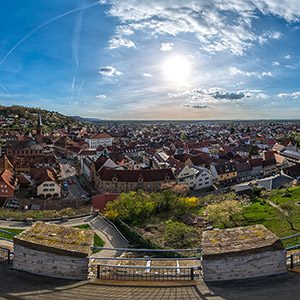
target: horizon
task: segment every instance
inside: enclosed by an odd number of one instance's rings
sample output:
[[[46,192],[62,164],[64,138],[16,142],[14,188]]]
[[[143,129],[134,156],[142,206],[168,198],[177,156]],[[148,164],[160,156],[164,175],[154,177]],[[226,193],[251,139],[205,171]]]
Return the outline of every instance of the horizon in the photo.
[[[294,0],[265,0],[258,2],[247,0],[242,4],[237,0],[226,3],[217,0],[209,2],[197,1],[166,1],[100,0],[33,1],[29,3],[14,0],[0,3],[0,25],[2,29],[2,45],[0,49],[0,105],[20,105],[57,111],[65,115],[100,119],[104,121],[220,121],[297,120],[300,113],[300,56],[299,52],[300,34],[300,5]]]

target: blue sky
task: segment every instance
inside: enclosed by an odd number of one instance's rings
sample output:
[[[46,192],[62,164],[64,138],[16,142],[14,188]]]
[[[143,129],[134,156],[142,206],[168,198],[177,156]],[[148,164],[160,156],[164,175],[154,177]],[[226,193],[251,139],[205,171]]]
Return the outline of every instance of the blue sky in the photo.
[[[299,0],[241,0],[222,1],[138,0],[5,0],[0,2],[0,105],[21,104],[27,106],[37,106],[71,115],[109,119],[251,119],[300,118],[300,5]]]

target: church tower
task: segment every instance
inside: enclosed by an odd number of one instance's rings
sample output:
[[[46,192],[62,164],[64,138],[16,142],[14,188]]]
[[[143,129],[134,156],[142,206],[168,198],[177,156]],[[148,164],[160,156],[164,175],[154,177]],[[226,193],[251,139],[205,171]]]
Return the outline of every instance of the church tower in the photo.
[[[37,135],[42,135],[42,128],[43,124],[42,123],[41,113],[39,111],[38,116],[37,131]]]

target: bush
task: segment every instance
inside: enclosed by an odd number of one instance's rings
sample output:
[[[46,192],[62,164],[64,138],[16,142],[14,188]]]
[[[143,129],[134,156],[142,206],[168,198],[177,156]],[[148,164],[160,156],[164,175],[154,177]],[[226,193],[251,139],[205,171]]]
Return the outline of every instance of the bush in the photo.
[[[138,225],[147,222],[153,215],[162,214],[171,215],[175,217],[180,216],[185,213],[194,211],[200,206],[198,197],[181,197],[169,190],[166,190],[160,193],[153,193],[149,194],[141,191],[137,192],[122,193],[116,201],[109,202],[107,205],[104,213],[106,217],[113,220],[118,218],[126,223],[130,225]]]
[[[165,239],[165,245],[174,248],[185,248],[190,247],[193,243],[194,240],[198,237],[195,229],[181,222],[177,221],[168,220],[167,222],[166,220]]]

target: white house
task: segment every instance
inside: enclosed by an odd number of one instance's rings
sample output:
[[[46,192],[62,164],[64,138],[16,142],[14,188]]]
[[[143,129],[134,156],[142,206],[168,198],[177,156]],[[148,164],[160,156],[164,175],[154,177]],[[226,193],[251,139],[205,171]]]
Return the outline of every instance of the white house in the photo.
[[[186,165],[176,174],[177,181],[179,184],[183,184],[189,187],[189,189],[193,189],[195,184],[195,179],[198,172],[198,170],[193,167]]]
[[[89,136],[89,137],[85,139],[85,142],[87,142],[89,146],[89,149],[97,149],[100,145],[104,147],[111,146],[112,146],[113,141],[113,137],[110,135],[106,133],[100,133],[96,134],[93,134]]]
[[[203,167],[195,167],[195,168],[197,171],[196,178],[195,176],[194,190],[198,190],[205,189],[209,188],[213,186],[213,176],[209,170]]]
[[[37,196],[43,196],[44,198],[55,197],[61,197],[61,187],[52,171],[48,169],[44,169],[40,174],[39,178],[36,183],[37,191]]]

